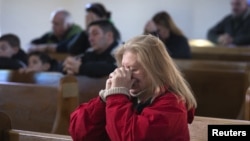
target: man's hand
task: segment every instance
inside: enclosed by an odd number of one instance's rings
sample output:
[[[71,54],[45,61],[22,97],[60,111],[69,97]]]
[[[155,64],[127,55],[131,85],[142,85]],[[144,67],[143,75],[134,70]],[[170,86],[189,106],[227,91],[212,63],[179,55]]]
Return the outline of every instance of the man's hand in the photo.
[[[75,74],[79,73],[80,65],[81,65],[81,61],[80,57],[79,59],[77,59],[74,57],[67,57],[64,62],[63,65],[63,70],[67,72],[67,74]]]
[[[231,44],[232,44],[233,40],[233,39],[229,34],[225,33],[225,34],[220,35],[218,39],[218,43],[222,45],[227,46]]]

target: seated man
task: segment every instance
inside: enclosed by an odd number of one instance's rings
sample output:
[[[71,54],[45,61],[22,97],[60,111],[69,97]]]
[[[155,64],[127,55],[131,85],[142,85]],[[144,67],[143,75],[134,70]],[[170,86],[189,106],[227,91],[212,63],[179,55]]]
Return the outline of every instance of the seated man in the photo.
[[[85,20],[86,23],[85,24],[87,30],[88,25],[92,22],[100,20],[107,20],[105,19],[112,21],[111,18],[111,11],[110,13],[102,3],[98,3],[94,2],[95,3],[90,3],[86,5],[85,10],[86,11]],[[73,55],[78,55],[84,53],[90,46],[90,42],[89,44],[87,32],[86,30],[83,30],[80,34],[76,36],[73,40],[76,40],[73,43],[71,47],[70,54]]]
[[[26,66],[27,64],[27,54],[21,49],[20,40],[18,36],[13,34],[6,34],[0,37],[0,69],[18,69]]]
[[[115,50],[118,45],[120,40],[120,35],[117,29],[116,28],[110,21],[106,20],[101,20],[90,23],[88,27],[89,41],[91,45],[91,49],[90,47],[81,58],[75,57],[67,57],[63,64],[64,68],[64,70],[67,74],[71,74],[86,75],[92,77],[100,77],[105,76],[112,72],[116,67],[115,60],[113,54],[114,48]]]
[[[82,31],[82,28],[79,26],[73,23],[73,21],[71,15],[68,11],[61,9],[54,11],[51,16],[52,22],[53,28],[52,26],[53,31],[45,33],[42,37],[32,40],[31,43],[30,52],[34,51],[49,52],[61,52],[66,53],[70,52],[71,46],[72,45],[74,41],[74,37]]]
[[[221,21],[209,30],[207,36],[209,40],[217,44],[219,44],[225,46],[236,46],[234,45],[241,46],[245,46],[250,45],[250,10],[248,7],[247,0],[231,0],[231,3],[232,13],[227,16]]]

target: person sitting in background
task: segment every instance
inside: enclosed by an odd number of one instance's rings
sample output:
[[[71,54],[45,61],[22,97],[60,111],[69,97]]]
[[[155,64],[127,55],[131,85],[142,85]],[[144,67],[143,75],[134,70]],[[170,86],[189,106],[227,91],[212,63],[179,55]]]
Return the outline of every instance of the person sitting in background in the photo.
[[[111,72],[116,68],[115,60],[112,53],[116,48],[119,44],[120,39],[120,35],[118,31],[114,25],[108,20],[97,20],[99,21],[92,22],[89,24],[88,29],[89,41],[91,45],[91,49],[90,47],[81,58],[74,57],[70,56],[66,58],[63,64],[64,68],[64,70],[67,74],[71,74],[86,75],[92,77],[100,77],[108,75]]]
[[[190,141],[188,123],[192,123],[197,103],[195,98],[190,89],[188,84],[183,77],[166,50],[163,42],[156,37],[151,35],[141,35],[131,39],[119,48],[115,54],[118,66],[109,76],[106,82],[106,88],[100,91],[98,97],[91,99],[88,103],[83,103],[72,112],[70,116],[70,120],[69,133],[74,141],[98,141],[101,139],[107,141],[109,140],[114,141]]]
[[[231,7],[232,13],[228,15],[214,26],[210,29],[209,29],[207,34],[207,38],[214,43],[217,44],[225,46],[245,46],[250,45],[250,9],[247,4],[247,0],[231,0]]]
[[[37,52],[32,52],[28,54],[28,66],[24,68],[19,69],[19,72],[23,73],[36,72],[40,72],[55,71],[59,72],[60,69],[59,64],[55,59],[53,59],[47,54],[43,52],[41,52],[35,51]]]
[[[27,54],[23,51],[21,47],[21,43],[19,37],[16,35],[11,33],[9,34],[5,34],[0,37],[0,69],[18,69],[27,65]]]
[[[92,22],[100,20],[111,20],[111,13],[108,11],[106,9],[103,4],[99,3],[90,3],[86,5],[85,9],[87,13],[86,12],[85,21],[86,28],[87,30],[87,26]],[[72,55],[78,55],[84,53],[90,46],[90,44],[88,40],[88,36],[86,31],[84,30],[76,36],[73,40],[77,40],[73,43],[70,53]]]
[[[49,52],[69,53],[71,49],[71,47],[74,41],[73,39],[76,35],[82,31],[81,27],[73,23],[73,20],[70,13],[66,10],[62,9],[59,9],[52,12],[51,17],[52,27],[52,31],[46,33],[42,36],[39,38],[33,39],[31,42],[31,46],[29,49],[30,52],[34,51]]]
[[[167,12],[163,11],[155,14],[152,19],[146,25],[144,29],[144,34],[151,34],[159,37],[164,43],[169,53],[172,58],[181,59],[187,59],[191,58],[191,53],[187,38],[183,35],[182,31],[178,28],[171,17]]]

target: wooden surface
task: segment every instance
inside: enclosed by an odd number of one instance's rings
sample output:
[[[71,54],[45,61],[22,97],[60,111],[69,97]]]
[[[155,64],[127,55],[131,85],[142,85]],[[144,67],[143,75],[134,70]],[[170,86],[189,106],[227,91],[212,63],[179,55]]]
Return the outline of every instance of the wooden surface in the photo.
[[[12,127],[16,129],[44,132],[51,132],[56,114],[57,109],[58,97],[58,91],[57,87],[42,86],[33,84],[8,83],[0,83],[0,110],[4,112],[10,116],[12,123]]]
[[[13,82],[24,83],[28,83],[42,85],[53,86],[57,86],[60,84],[60,80],[64,75],[58,72],[39,72],[21,73],[17,72],[19,71],[13,70],[0,70],[0,82]]]
[[[63,135],[47,133],[36,132],[30,131],[20,130],[12,129],[14,130],[10,130],[8,134],[9,134],[9,141],[72,141],[72,139],[71,137],[67,135]]]
[[[218,117],[222,118],[237,119],[246,119],[250,120],[249,112],[249,93],[247,93],[248,88],[250,84],[249,78],[249,64],[245,62],[239,62],[219,61],[211,60],[207,61],[203,60],[174,60],[188,82],[196,97],[197,98],[198,106],[196,113],[199,116]]]
[[[250,47],[236,47],[232,48],[226,47],[191,47],[192,58],[194,59],[211,60],[219,60],[236,61],[250,61]]]
[[[208,137],[208,125],[212,124],[225,125],[230,125],[237,124],[250,125],[250,121],[244,120],[227,119],[217,118],[204,117],[200,116],[195,116],[194,120],[192,124],[189,124],[189,128],[191,141],[207,141]]]
[[[85,76],[77,76],[77,78],[79,89],[79,104],[85,102],[86,102],[95,97],[99,95],[99,91],[102,89],[106,89],[105,88],[106,81],[108,77],[96,78],[89,77]]]
[[[59,92],[60,96],[58,106],[58,110],[56,116],[56,118],[52,132],[53,133],[65,135],[69,135],[69,133],[68,131],[70,119],[70,115],[75,109],[78,105],[78,93],[79,95],[78,87],[78,83],[76,77],[72,75],[67,75],[61,79],[60,82]]]

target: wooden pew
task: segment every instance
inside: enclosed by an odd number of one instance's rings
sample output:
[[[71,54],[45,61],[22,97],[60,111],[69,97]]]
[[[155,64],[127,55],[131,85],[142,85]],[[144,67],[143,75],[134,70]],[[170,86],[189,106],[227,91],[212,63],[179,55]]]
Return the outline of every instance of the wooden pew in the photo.
[[[86,76],[77,76],[78,85],[79,89],[79,104],[85,102],[86,102],[95,97],[98,96],[99,92],[101,89],[105,89],[106,79],[107,81],[108,76],[107,76],[100,78],[94,78]]]
[[[69,56],[71,56],[67,53],[49,53],[49,56],[54,59],[58,61],[58,62],[62,62]]]
[[[226,70],[250,70],[250,63],[246,62],[242,62],[228,61],[206,60],[199,60],[193,59],[189,60],[185,59],[174,59],[174,61],[179,68],[182,69],[205,69]]]
[[[64,76],[60,81],[60,85],[56,86],[46,86],[34,84],[7,82],[9,83],[0,82],[0,111],[3,111],[10,115],[13,124],[13,128],[23,130],[51,133],[64,134],[68,134],[69,117],[71,112],[77,107],[78,103],[78,86],[75,77],[71,76]]]
[[[0,83],[0,110],[10,115],[13,124],[13,128],[18,129],[34,131],[45,132],[51,132],[52,126],[53,128],[54,120],[56,115],[58,99],[59,95],[58,91],[56,87],[43,86],[32,84],[10,83]]]
[[[236,47],[232,48],[226,47],[191,47],[192,58],[194,59],[209,60],[217,60],[234,61],[246,61],[244,62],[250,61],[250,48],[248,47]]]
[[[45,133],[30,131],[21,130],[13,129],[11,125],[11,120],[9,116],[5,113],[4,112],[0,112],[0,140],[3,141],[40,141],[72,141],[71,137],[67,135],[61,135],[57,134]]]
[[[217,117],[222,118],[237,119],[235,118],[250,120],[249,100],[249,90],[248,90],[250,82],[249,79],[249,65],[246,63],[242,63],[223,61],[216,61],[178,60],[174,60],[182,72],[184,76],[189,83],[197,99],[198,105],[196,115],[200,116]]]
[[[11,122],[7,115],[3,114],[5,113],[0,112],[0,134],[1,132],[0,137],[1,141],[34,141],[32,140],[41,141],[72,141],[72,138],[68,135],[60,135],[56,134],[44,133],[29,131],[12,129],[11,124]],[[217,118],[206,117],[198,116],[194,116],[194,121],[190,124],[188,126],[190,134],[190,140],[193,141],[206,141],[208,137],[208,125],[235,125],[233,124],[242,125],[250,125],[250,121],[242,120],[229,119]]]
[[[0,82],[11,82],[26,83],[37,84],[41,85],[54,86],[58,86],[60,82],[60,79],[65,76],[61,73],[57,72],[36,72],[24,73],[20,73],[16,70],[0,70]]]
[[[192,124],[189,124],[189,128],[191,141],[207,141],[208,137],[208,125],[214,124],[215,125],[235,125],[233,124],[240,125],[249,125],[250,127],[250,121],[244,120],[229,119],[217,118],[205,117],[199,116],[195,116],[194,120]]]
[[[59,93],[59,101],[57,109],[56,117],[52,131],[52,133],[67,135],[69,134],[68,132],[70,117],[70,115],[75,109],[78,106],[79,98],[78,96],[79,94],[78,82],[75,76],[71,75],[66,75],[60,80]]]

